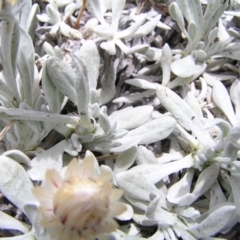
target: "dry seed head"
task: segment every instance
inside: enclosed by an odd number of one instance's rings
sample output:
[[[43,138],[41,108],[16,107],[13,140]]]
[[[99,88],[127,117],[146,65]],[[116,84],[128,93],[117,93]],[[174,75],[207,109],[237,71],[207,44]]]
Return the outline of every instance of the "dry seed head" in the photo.
[[[96,160],[92,154],[90,157],[85,158],[81,165],[75,159],[68,166],[64,179],[54,170],[47,170],[46,177],[45,186],[35,188],[34,193],[40,202],[41,222],[44,227],[49,230],[52,236],[60,239],[61,240],[78,240],[93,239],[100,235],[114,231],[118,225],[113,218],[125,211],[125,206],[117,201],[122,196],[122,190],[114,189],[110,180],[110,174],[106,173],[94,177],[94,163]]]

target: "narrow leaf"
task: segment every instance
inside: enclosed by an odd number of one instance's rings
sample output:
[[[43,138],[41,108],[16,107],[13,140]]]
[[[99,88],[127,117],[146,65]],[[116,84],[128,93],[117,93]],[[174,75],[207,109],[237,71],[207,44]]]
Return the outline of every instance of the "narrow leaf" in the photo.
[[[77,100],[75,86],[76,78],[75,80],[76,76],[72,68],[66,63],[62,60],[58,58],[54,57],[52,57],[47,60],[46,64],[46,68],[47,74],[56,88],[76,104]]]
[[[129,131],[120,141],[123,143],[128,140],[134,141],[136,139],[140,139],[139,145],[140,144],[149,144],[164,139],[169,136],[174,129],[176,124],[176,123],[175,119],[169,116],[163,115],[162,116],[146,123],[133,130]]]
[[[118,111],[114,111],[109,117],[109,120],[112,121],[116,121],[117,123],[117,129],[123,129],[130,130],[140,126],[148,121],[153,110],[152,106],[138,106],[140,107],[131,108],[133,107],[128,107],[124,109]]]
[[[124,194],[125,194],[133,198],[139,199],[145,201],[150,201],[149,195],[152,192],[158,191],[154,184],[149,181],[149,180],[139,173],[132,170],[128,170],[130,171],[125,171],[120,173],[116,175],[116,180],[118,187],[119,187],[124,190]]]
[[[212,93],[213,99],[216,104],[224,113],[227,117],[233,126],[234,125],[235,125],[237,121],[236,117],[233,110],[232,104],[230,100],[229,95],[226,89],[223,84],[219,81],[215,81],[213,87],[213,91]]]
[[[203,130],[203,127],[201,122],[196,116],[192,110],[183,99],[179,97],[176,93],[169,89],[163,86],[159,85],[158,84],[156,93],[161,102],[166,109],[173,114],[175,118],[189,128],[198,139],[204,147],[204,146],[208,147],[212,145],[213,141],[210,136],[208,132]]]
[[[0,212],[0,228],[2,229],[6,229],[17,230],[23,233],[27,233],[29,231],[30,227],[30,226],[19,221],[15,218],[12,217],[5,213],[1,211]]]
[[[0,189],[4,196],[5,196],[15,205],[24,212],[24,205],[28,203],[35,202],[36,200],[32,192],[33,185],[26,172],[22,166],[18,163],[12,159],[4,156],[0,156],[0,162],[1,166],[0,171],[1,178],[0,185]]]
[[[117,158],[116,162],[115,162],[113,171],[116,175],[117,174],[121,172],[126,171],[134,162],[136,157],[137,151],[137,147],[133,147],[129,149],[128,150],[121,153],[119,155]]]

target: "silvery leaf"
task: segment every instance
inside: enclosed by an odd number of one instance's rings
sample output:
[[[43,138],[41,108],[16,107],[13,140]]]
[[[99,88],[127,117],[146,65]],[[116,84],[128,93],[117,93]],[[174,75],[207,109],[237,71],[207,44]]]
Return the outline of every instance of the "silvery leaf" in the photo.
[[[177,23],[181,31],[184,32],[185,25],[184,23],[184,19],[181,11],[178,4],[175,2],[174,2],[170,5],[169,9],[169,13],[170,11],[171,16]]]
[[[5,213],[1,211],[0,212],[0,228],[3,229],[12,229],[17,230],[23,233],[27,233],[29,231],[30,227],[30,226],[19,221],[15,218],[12,217]]]
[[[230,96],[235,108],[235,111],[237,119],[240,120],[240,84],[238,80],[235,80],[232,84],[230,90]]]
[[[157,159],[152,151],[148,150],[146,147],[142,146],[138,146],[137,154],[136,157],[136,161],[137,165],[146,164],[155,164],[157,163]]]
[[[119,154],[115,163],[114,166],[113,172],[116,174],[120,173],[121,172],[126,171],[134,162],[136,157],[137,151],[137,147],[133,147],[129,149],[128,150],[123,152]]]
[[[92,131],[92,127],[93,127],[90,119],[91,117],[89,114],[89,102],[90,104],[89,97],[89,86],[87,73],[87,69],[85,65],[82,60],[77,58],[78,57],[73,56],[73,59],[74,65],[76,69],[76,77],[75,88],[77,100],[78,113],[81,119],[81,127],[85,128],[87,132],[88,133]]]
[[[150,201],[150,200],[149,196],[151,192],[158,192],[158,190],[153,183],[152,184],[149,180],[139,173],[131,169],[131,170],[126,171],[120,173],[116,175],[116,179],[117,185],[118,187],[123,189],[124,191],[124,195],[126,195],[133,198],[145,201]]]
[[[121,129],[119,130],[118,130],[114,133],[112,137],[113,139],[114,140],[115,140],[122,137],[127,134],[128,131],[126,130]]]
[[[76,76],[72,68],[66,63],[60,59],[55,57],[50,57],[46,62],[46,71],[53,84],[54,84],[56,88],[66,96],[72,101],[77,104],[77,100],[75,88]]]
[[[177,204],[181,203],[181,205],[179,206],[188,205],[188,201],[191,196],[189,196],[190,190],[191,185],[194,173],[194,170],[189,168],[183,177],[183,178],[169,188],[167,196],[167,200],[172,203]]]
[[[151,90],[147,90],[142,92],[134,93],[124,96],[118,97],[120,98],[115,98],[113,101],[113,103],[132,103],[139,100],[144,99],[142,98],[147,97],[154,94],[155,92],[155,90],[149,89]]]
[[[131,26],[124,30],[119,32],[116,32],[115,35],[116,38],[125,38],[131,36],[132,38],[132,36],[139,28],[143,23],[145,20],[147,16],[146,14],[142,14],[138,16],[136,20]]]
[[[169,136],[175,127],[176,123],[176,120],[170,116],[162,115],[161,117],[154,120],[148,122],[128,132],[120,141],[123,143],[129,140],[133,141],[138,139],[140,140],[139,144],[148,144],[162,140]]]
[[[170,68],[172,61],[172,53],[170,48],[168,44],[165,44],[162,49],[161,64],[163,74],[162,81],[162,85],[165,86],[170,82],[171,72]]]
[[[153,61],[157,62],[157,63],[153,65],[151,66],[150,67],[154,68],[154,65],[157,66],[158,66],[158,63],[161,58],[162,54],[162,49],[160,49],[153,47],[149,47],[146,51],[134,54],[137,56],[140,62],[145,61],[145,59],[148,61],[152,62]],[[146,67],[139,71],[139,73],[140,75],[140,72],[144,73],[144,69],[146,69],[149,67]],[[132,74],[132,76],[138,75],[138,74]]]
[[[2,102],[4,102],[4,105],[7,107],[15,107],[14,104],[14,99],[17,99],[17,93],[12,90],[11,87],[10,87],[5,83],[1,80],[0,81],[0,86],[1,84],[0,93],[0,97]]]
[[[186,101],[188,104],[192,109],[196,115],[200,120],[203,119],[203,113],[200,105],[197,99],[198,98],[195,98],[193,93],[189,91],[186,98]]]
[[[64,140],[62,141],[46,151],[42,149],[41,151],[36,153],[36,157],[32,159],[32,160],[28,169],[27,172],[30,178],[35,181],[40,181],[44,180],[45,176],[45,173],[47,169],[56,169],[59,173],[62,167],[62,155],[64,151],[64,149],[66,145],[66,141]]]
[[[89,106],[90,107],[89,110],[89,115],[92,116],[92,119],[97,118],[99,117],[100,109],[99,104],[97,103],[95,103]],[[90,100],[92,100],[91,98]]]
[[[58,34],[59,36],[60,23],[58,23],[54,25],[51,27],[51,29],[49,33],[51,36],[56,38],[57,36]]]
[[[155,90],[156,88],[156,84],[142,79],[138,79],[136,78],[134,79],[130,79],[125,81],[125,83],[127,83],[140,88],[145,89],[150,89]]]
[[[228,43],[227,50],[228,50],[232,52],[237,51],[239,51],[239,47],[240,43],[238,42],[233,42],[229,44]]]
[[[95,136],[95,135],[90,133],[88,134],[87,134],[83,136],[79,136],[79,139],[81,143],[85,143],[92,142],[94,140]]]
[[[194,75],[190,76],[191,77],[185,78],[177,77],[177,78],[170,82],[169,83],[167,86],[168,88],[172,89],[178,86],[181,86],[186,85],[190,83],[201,75],[205,70],[207,66],[207,64],[205,63],[199,63],[195,65],[195,70]]]
[[[54,55],[54,50],[52,45],[45,41],[43,44],[43,48],[46,53],[50,56],[54,56],[55,54]]]
[[[0,182],[0,189],[4,196],[8,198],[11,202],[24,212],[23,208],[25,204],[36,201],[35,197],[33,195],[32,191],[33,185],[26,172],[22,166],[12,159],[4,156],[0,156],[0,164],[1,162],[0,174],[2,178]]]
[[[170,148],[169,153],[170,153],[180,152],[181,151],[181,147],[177,139],[177,137],[176,139],[173,135],[170,140]]]
[[[25,211],[27,216],[29,216],[29,219],[32,224],[33,228],[36,232],[36,235],[41,235],[42,237],[46,235],[50,235],[48,234],[50,233],[44,232],[43,227],[40,222],[40,213],[38,207],[38,202],[36,203],[31,203],[24,205],[24,211]]]
[[[40,12],[40,9],[38,3],[37,5],[36,3],[32,5],[28,18],[26,22],[26,28],[23,27],[30,36],[32,39],[33,40],[35,35],[36,27],[37,29],[38,23],[37,14],[41,13]],[[26,7],[22,8],[26,11]],[[23,22],[22,27],[24,24]],[[23,14],[22,15],[23,17]]]
[[[59,28],[62,34],[67,37],[72,38],[79,39],[83,38],[82,37],[81,31],[80,33],[78,30],[72,28],[68,25],[65,23],[61,21],[60,23],[59,21]]]
[[[182,152],[174,152],[172,153],[165,153],[161,154],[161,156],[157,158],[157,162],[160,164],[168,163],[169,162],[182,159],[183,158],[185,154]]]
[[[63,21],[66,22],[71,15],[75,12],[76,8],[76,4],[73,2],[69,4],[65,7],[64,12],[64,16]],[[83,7],[82,5],[81,8]]]
[[[210,202],[209,207],[210,209],[218,205],[219,204],[226,202],[227,202],[227,200],[217,180],[210,189]]]
[[[84,146],[92,151],[107,152],[120,152],[124,151],[136,145],[136,143],[135,143],[131,146],[124,146],[122,149],[122,144],[118,142],[108,141],[104,141],[98,142],[97,140],[96,144],[93,140],[92,142],[88,144],[84,144]],[[121,150],[117,151],[118,149],[118,148]],[[116,151],[113,150],[117,149]]]
[[[54,56],[55,56],[61,59],[64,59],[64,55],[61,49],[57,46],[55,46],[54,49]]]
[[[236,78],[232,75],[222,75],[218,74],[206,73],[206,71],[203,75],[204,79],[207,83],[209,86],[213,87],[213,86],[216,80],[217,81],[224,81],[232,79],[234,79]]]
[[[111,55],[107,57],[104,62],[104,66],[105,72],[101,79],[101,82],[102,88],[100,92],[101,104],[104,104],[110,101],[115,96],[116,90],[115,82],[116,80],[117,70],[119,62],[119,58],[115,59],[114,56]]]
[[[144,211],[146,210],[149,203],[143,200],[138,199],[130,197],[131,196],[125,195],[124,194],[124,198],[126,198],[129,203],[131,203],[132,206],[136,207],[136,208],[141,210]],[[135,213],[137,212],[135,211],[134,211]]]
[[[47,60],[43,67],[42,76],[42,85],[45,96],[46,99],[50,110],[53,113],[60,113],[60,112],[62,108],[64,97],[63,93],[59,91],[53,83],[51,78],[49,77],[47,69],[47,64],[48,64],[50,60]]]
[[[147,218],[145,214],[136,214],[136,212],[133,216],[133,220],[137,223],[143,226],[153,226],[157,225],[157,221],[150,219],[148,217]]]
[[[11,108],[5,109],[7,108],[1,107],[0,108],[0,114],[1,118],[5,119],[18,120],[25,120],[38,121],[42,121],[54,123],[70,124],[79,125],[80,121],[79,117],[63,115],[40,111],[26,110]]]
[[[219,81],[215,81],[213,87],[213,91],[212,93],[213,99],[216,104],[224,113],[228,118],[232,125],[235,125],[237,121],[236,117],[233,110],[232,104],[230,100],[229,95],[226,89],[223,84]]]
[[[185,157],[180,160],[179,160],[164,164],[143,164],[136,166],[132,168],[128,172],[132,171],[136,174],[140,174],[140,175],[145,177],[148,181],[154,184],[155,184],[164,178],[171,174],[179,171],[183,169],[192,167],[194,163],[193,157],[191,153]]]
[[[207,37],[207,44],[205,48],[206,51],[208,49],[211,48],[211,46],[215,44],[215,41],[218,36],[218,28],[216,27],[212,29],[209,33]]]
[[[224,26],[222,21],[221,18],[220,18],[218,22],[218,36],[220,40],[221,41],[223,42],[228,40],[230,37],[230,35],[227,30],[225,26]]]
[[[215,182],[218,177],[219,173],[219,165],[220,164],[216,163],[211,165],[210,166],[203,170],[199,176],[195,186],[192,192],[195,196],[195,199],[197,199],[205,193]]]
[[[96,45],[93,41],[89,40],[87,42],[86,40],[80,49],[80,50],[78,54],[76,53],[82,60],[85,64],[87,69],[87,73],[89,82],[89,89],[96,89],[97,85],[97,81],[99,73],[100,62],[100,58]]]
[[[108,134],[110,131],[112,126],[109,118],[107,114],[107,108],[108,107],[105,106],[101,107],[99,115],[99,123],[101,127],[105,133],[106,134]]]
[[[193,240],[197,240],[189,231],[184,229],[183,227],[177,225],[173,227],[173,228],[175,232],[177,231],[183,240],[184,239]],[[215,240],[217,240],[216,238]]]
[[[105,39],[109,39],[113,38],[113,33],[109,27],[104,25],[99,25],[95,27],[94,28],[94,32],[100,37]]]
[[[154,197],[148,206],[147,210],[146,211],[146,216],[150,219],[152,219],[158,222],[158,224],[168,225],[174,225],[177,221],[177,215],[173,213],[169,212],[162,208],[161,204],[160,203],[160,196],[156,194],[153,195],[155,195]]]
[[[114,41],[117,46],[122,50],[124,54],[129,55],[127,54],[132,54],[138,52],[142,53],[146,53],[149,47],[149,45],[148,44],[144,44],[140,45],[139,44],[134,46],[130,48],[125,45],[120,39],[115,39]]]
[[[234,201],[234,205],[235,204],[237,209],[236,210],[238,214],[239,217],[240,215],[240,204],[239,199],[240,195],[240,191],[239,187],[240,177],[239,173],[232,173],[231,176],[228,176],[228,179],[231,185]]]
[[[24,165],[29,166],[30,164],[30,160],[28,156],[21,151],[17,150],[8,150],[10,151],[6,151],[1,155],[4,156],[5,156],[15,160],[17,162],[21,164],[26,164]]]
[[[15,1],[15,6],[13,6],[13,11],[15,15],[15,17],[18,21],[20,26],[25,30],[26,30],[27,22],[29,18],[29,14],[33,3],[32,2],[31,0],[26,0],[25,2],[24,0],[24,5],[22,1]]]
[[[157,27],[164,30],[171,30],[171,27],[166,24],[163,23],[159,21],[157,24]]]
[[[86,2],[86,6],[89,11],[99,20],[101,24],[105,25],[107,24],[104,18],[103,17],[104,12],[102,11],[102,7],[103,1],[97,0],[98,1],[94,0],[90,0]]]
[[[103,0],[105,1],[101,1],[101,9],[102,13],[106,13],[107,10],[111,9],[112,3],[112,1],[110,0]]]
[[[78,135],[74,133],[73,133],[69,139],[67,140],[65,140],[67,144],[63,145],[64,149],[62,150],[66,152],[70,155],[73,156],[77,156],[82,149],[82,146],[79,140],[80,140],[80,139],[79,135]],[[61,143],[60,141],[59,145]],[[92,154],[91,152],[90,154]]]
[[[117,123],[117,129],[123,129],[130,130],[140,126],[148,121],[150,117],[153,110],[152,106],[139,106],[139,107],[132,108],[134,107],[128,107],[114,112],[109,116],[109,120],[112,121],[116,121]]]
[[[211,1],[211,3],[206,5],[208,6],[207,7],[204,13],[204,26],[203,24],[204,30],[204,36],[207,36],[208,34],[218,21],[223,13],[227,7],[228,5],[228,1],[222,0],[218,1]]]
[[[125,6],[126,0],[114,0],[116,1],[112,1],[112,18],[111,29],[114,33],[115,32],[118,30],[118,26],[122,11],[123,10]]]
[[[186,57],[176,61],[172,62],[171,67],[172,72],[176,75],[182,78],[187,78],[193,75],[194,75],[195,71],[195,62],[194,58],[190,55]]]
[[[206,52],[202,50],[193,50],[192,53],[192,55],[197,61],[202,62],[206,60],[207,58],[208,57]]]
[[[111,146],[111,148],[109,148],[109,151],[118,153],[128,150],[128,149],[138,145],[141,140],[141,137],[136,137],[136,138],[132,140],[130,139],[123,139],[125,138],[118,140],[118,139],[113,142]]]
[[[209,129],[215,126],[216,124],[219,129],[220,127],[221,133],[220,139],[224,138],[229,134],[231,130],[231,126],[230,123],[224,120],[219,118],[217,118],[210,120],[210,119],[206,121],[204,125],[204,129]]]
[[[195,37],[196,37],[196,33],[197,31],[195,22],[190,22],[188,25],[188,30],[187,28],[190,37],[193,42]]]
[[[177,212],[177,214],[181,215],[183,217],[190,218],[194,220],[199,217],[201,216],[199,215],[201,215],[199,211],[196,210],[192,207],[178,207]]]
[[[52,24],[53,24],[52,20],[49,18],[47,14],[43,13],[44,14],[39,14],[37,15],[37,19],[41,22]]]
[[[95,115],[96,117],[96,119],[99,113],[100,96],[100,91],[93,88],[91,88],[89,94],[90,94],[89,98],[90,96],[90,101],[92,105],[91,107],[92,115],[93,116]]]
[[[201,220],[197,226],[190,229],[190,231],[195,237],[199,238],[208,237],[220,232],[228,223],[232,218],[233,217],[236,210],[236,208],[233,204],[229,203],[226,203],[219,205],[201,217]],[[222,219],[221,220],[221,221],[218,220]]]
[[[140,37],[148,35],[155,28],[161,17],[161,15],[157,15],[157,16],[153,18],[146,23],[140,27],[139,27],[137,31],[130,36],[132,37]]]
[[[203,127],[201,122],[200,121],[195,115],[192,110],[186,103],[186,102],[175,93],[169,89],[158,84],[156,93],[162,104],[167,110],[173,114],[176,119],[192,130],[193,134],[196,136],[203,146],[210,147],[213,143],[213,141],[209,135],[207,131],[203,131]]]
[[[232,173],[236,173],[240,172],[240,162],[238,161],[234,161],[229,164],[229,168],[231,172]]]
[[[204,25],[202,10],[202,8],[201,4],[199,0],[194,1],[190,1],[184,0],[183,1],[179,0],[177,2],[184,16],[187,20],[189,24],[194,23],[196,27],[196,32],[195,39],[197,40],[201,38]]]
[[[100,47],[106,51],[109,55],[115,55],[116,53],[116,48],[114,42],[111,40],[110,40],[106,42],[102,42],[100,45]]]
[[[2,72],[6,80],[5,82],[8,86],[10,88],[16,93],[16,100],[19,100],[16,81],[15,79],[16,75],[16,64],[19,41],[19,26],[16,21],[15,23],[14,17],[13,15],[5,11],[0,11],[0,19],[3,20],[1,24],[1,55],[3,68]]]
[[[52,21],[53,25],[54,24],[61,22],[61,18],[59,13],[58,11],[53,5],[49,4],[48,4],[46,8],[46,10],[47,14]]]

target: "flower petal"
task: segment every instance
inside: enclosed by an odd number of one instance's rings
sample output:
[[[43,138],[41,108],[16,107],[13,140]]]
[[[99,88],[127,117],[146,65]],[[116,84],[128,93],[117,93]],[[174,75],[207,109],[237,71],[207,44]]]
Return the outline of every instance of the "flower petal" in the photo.
[[[45,184],[47,189],[48,187],[54,194],[61,186],[63,181],[60,175],[56,170],[52,169],[53,170],[47,170],[45,180],[46,178]]]
[[[123,213],[127,210],[127,207],[123,204],[118,202],[115,202],[111,203],[109,210],[109,215],[110,217],[114,217],[119,215]]]

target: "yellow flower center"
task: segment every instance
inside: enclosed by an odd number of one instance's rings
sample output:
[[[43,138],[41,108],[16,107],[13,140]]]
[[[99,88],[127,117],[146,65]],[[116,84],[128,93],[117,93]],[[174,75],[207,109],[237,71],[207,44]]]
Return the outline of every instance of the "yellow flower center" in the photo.
[[[55,216],[60,220],[62,224],[72,230],[82,230],[86,231],[90,230],[92,231],[96,227],[101,224],[106,217],[109,211],[109,197],[111,193],[112,184],[108,182],[103,182],[88,178],[89,179],[83,179],[76,177],[70,177],[64,181],[62,185],[56,193],[53,200],[53,207]]]

